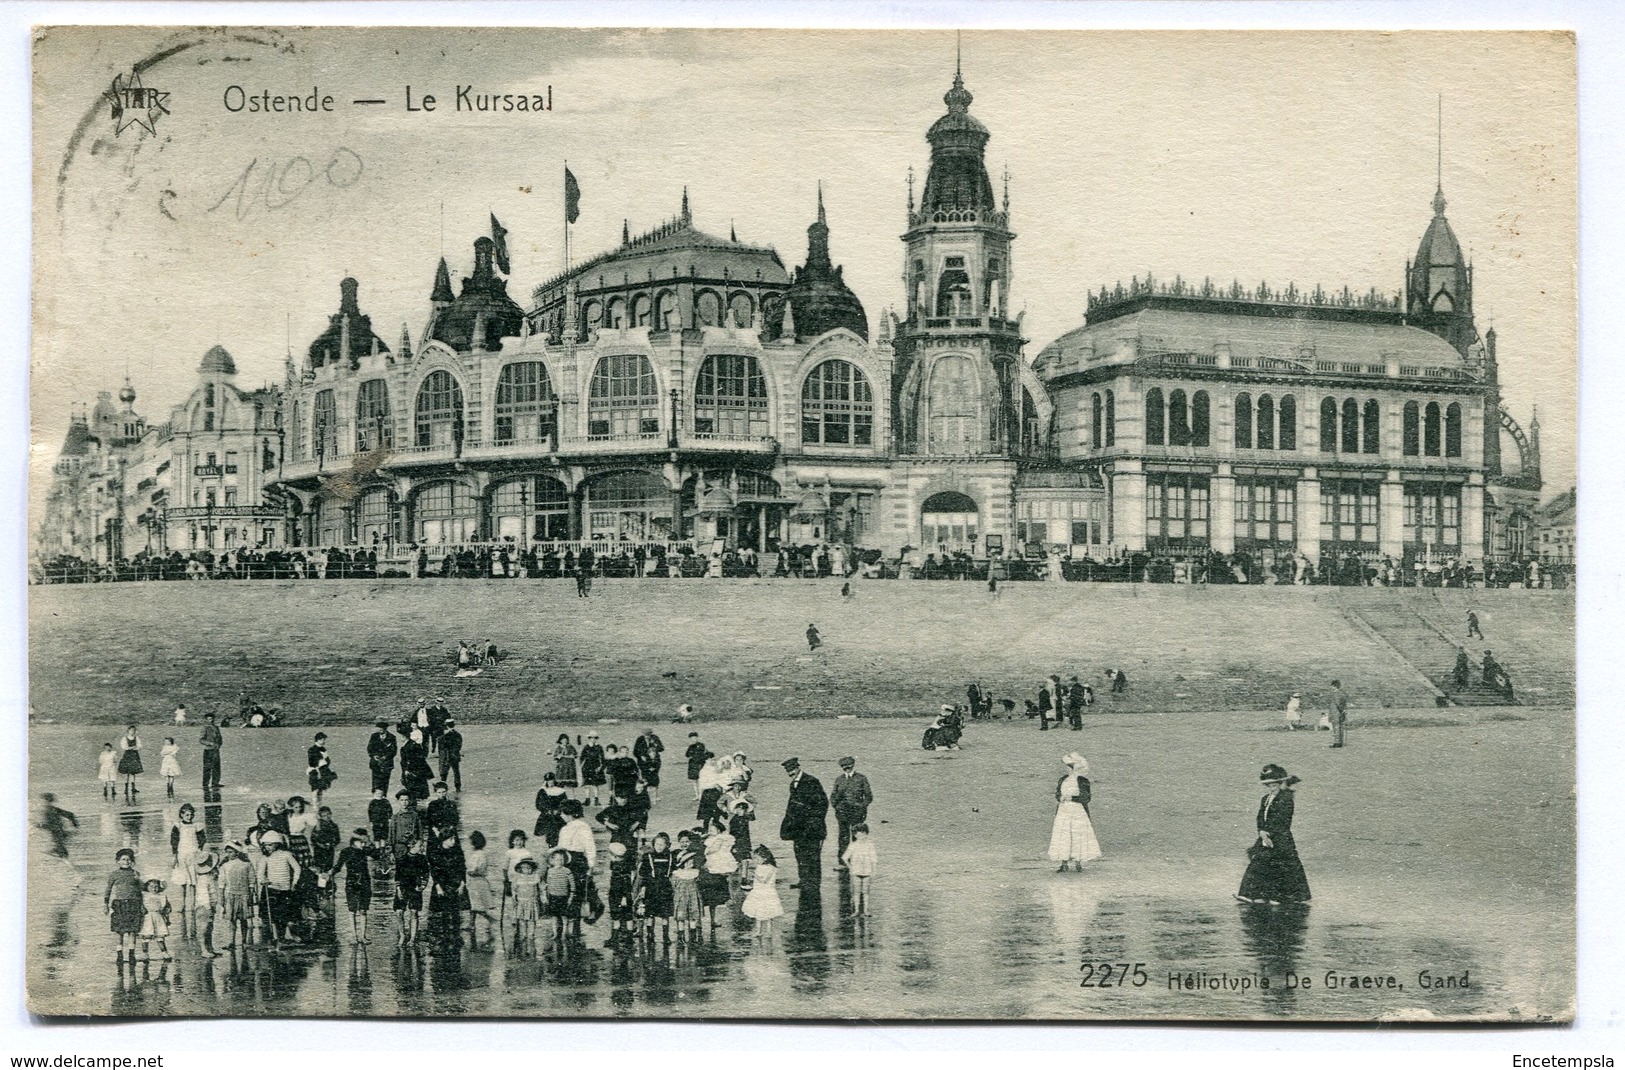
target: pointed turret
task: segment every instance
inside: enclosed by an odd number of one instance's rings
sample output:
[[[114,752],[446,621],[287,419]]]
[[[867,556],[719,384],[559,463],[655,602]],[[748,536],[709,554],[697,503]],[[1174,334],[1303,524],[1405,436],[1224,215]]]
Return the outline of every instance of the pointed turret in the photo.
[[[679,222],[682,226],[687,226],[691,224],[691,217],[688,191],[685,184],[683,190]]]
[[[844,282],[841,268],[832,264],[829,248],[829,229],[820,183],[818,187],[815,220],[808,228],[808,250],[804,265],[796,269],[793,283],[785,295],[786,318],[779,333],[771,336],[785,339],[810,340],[840,327],[850,330],[867,341],[869,335],[867,316],[860,301]],[[793,320],[788,315],[792,301],[798,312]]]
[[[501,350],[500,338],[518,336],[523,313],[507,293],[505,280],[496,273],[494,262],[494,242],[488,237],[482,236],[474,242],[475,260],[473,274],[463,279],[460,294],[442,305],[437,301],[428,336],[462,353],[472,349]],[[445,264],[442,259],[440,273],[437,277],[436,294],[440,293]],[[449,295],[449,281],[445,289]]]
[[[434,284],[430,299],[432,305],[439,306],[450,304],[454,299],[447,262],[442,256],[438,264]]]
[[[407,324],[403,321],[401,329],[401,334],[397,352],[400,359],[406,361],[410,361],[412,357],[412,352],[409,332]]]
[[[631,242],[628,219],[623,219],[622,247],[629,246]]]

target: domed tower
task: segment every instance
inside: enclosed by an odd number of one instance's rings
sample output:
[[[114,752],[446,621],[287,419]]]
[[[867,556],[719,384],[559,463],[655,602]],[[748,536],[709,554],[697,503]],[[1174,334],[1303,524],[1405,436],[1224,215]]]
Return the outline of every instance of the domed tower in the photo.
[[[1415,259],[1407,264],[1406,293],[1407,322],[1444,338],[1465,357],[1478,338],[1473,322],[1472,297],[1472,270],[1445,215],[1446,201],[1440,185],[1433,200],[1433,217],[1422,237]]]
[[[1011,453],[1019,438],[1019,361],[1022,338],[1007,313],[1013,234],[1008,228],[1008,189],[1001,204],[996,201],[983,156],[991,134],[969,111],[973,99],[957,67],[952,86],[943,98],[948,111],[930,127],[931,162],[918,207],[914,203],[911,177],[904,271],[906,317],[895,339],[894,420],[899,446],[904,452],[963,455]]]
[[[794,280],[781,299],[775,295],[764,302],[764,336],[770,340],[781,338],[785,328],[784,305],[788,304],[791,310],[790,323],[797,341],[807,341],[839,328],[849,329],[867,342],[869,334],[867,317],[860,300],[844,282],[841,267],[832,263],[829,251],[829,233],[820,184],[818,193],[816,221],[808,227],[808,251],[805,264],[796,269]]]
[[[329,326],[309,345],[308,354],[310,366],[318,369],[326,363],[337,364],[350,369],[358,368],[361,358],[383,351],[387,352],[389,347],[372,329],[370,317],[360,311],[358,301],[359,284],[355,278],[346,277],[340,282],[341,298],[339,310],[330,316]]]
[[[473,275],[463,279],[461,291],[456,298],[440,307],[449,288],[449,279],[442,285],[441,272],[437,271],[436,286],[430,302],[437,307],[431,323],[430,337],[459,352],[474,350],[501,350],[500,338],[518,336],[521,332],[522,311],[507,293],[506,280],[497,273],[494,262],[494,244],[489,237],[481,237],[474,242],[475,262]]]

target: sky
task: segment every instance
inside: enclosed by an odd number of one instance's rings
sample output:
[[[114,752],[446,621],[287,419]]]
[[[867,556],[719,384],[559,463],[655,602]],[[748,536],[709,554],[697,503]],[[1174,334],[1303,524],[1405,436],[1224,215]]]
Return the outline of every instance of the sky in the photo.
[[[686,185],[698,228],[777,248],[789,268],[801,262],[821,180],[835,258],[871,317],[899,303],[909,168],[920,187],[930,160],[924,132],[939,115],[955,68],[953,31],[796,31],[439,29],[299,30],[45,30],[35,39],[35,237],[31,497],[36,506],[74,405],[132,379],[147,420],[158,423],[190,391],[201,355],[218,343],[234,354],[243,387],[281,381],[285,353],[301,354],[337,307],[339,279],[357,277],[362,307],[387,343],[422,330],[437,257],[446,255],[455,281],[471,270],[472,246],[493,211],[509,232],[516,300],[564,267],[562,173],[567,161],[583,192],[570,255],[581,260],[676,214]],[[958,39],[972,111],[992,132],[986,159],[997,189],[1007,168],[1014,243],[1012,308],[1023,310],[1028,359],[1081,320],[1088,292],[1135,275],[1399,292],[1442,181],[1454,230],[1474,261],[1477,323],[1498,333],[1504,403],[1524,426],[1538,405],[1548,496],[1575,483],[1577,350],[1576,118],[1573,41],[1565,35],[1528,33],[978,32]],[[143,84],[169,94],[152,130],[115,131],[102,91],[144,59]],[[538,114],[458,114],[456,86],[482,93],[547,93],[554,110]],[[333,112],[268,115],[226,110],[232,85],[251,95],[332,95]],[[435,111],[406,112],[406,90],[435,96]]]

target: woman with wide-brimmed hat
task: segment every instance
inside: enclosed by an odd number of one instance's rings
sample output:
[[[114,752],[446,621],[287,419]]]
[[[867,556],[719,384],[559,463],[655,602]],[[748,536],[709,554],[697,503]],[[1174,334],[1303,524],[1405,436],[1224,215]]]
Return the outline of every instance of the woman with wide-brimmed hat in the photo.
[[[1076,751],[1061,758],[1067,771],[1058,782],[1056,790],[1057,807],[1048,853],[1051,861],[1060,863],[1058,872],[1064,872],[1070,863],[1081,873],[1083,862],[1101,858],[1102,852],[1092,826],[1089,811],[1091,788],[1088,778],[1089,763]]]
[[[1265,766],[1259,776],[1267,792],[1261,800],[1256,818],[1257,840],[1248,850],[1249,864],[1235,898],[1243,902],[1272,904],[1305,903],[1312,898],[1306,875],[1297,851],[1291,827],[1295,808],[1295,793],[1291,788],[1301,781],[1299,777],[1290,775],[1279,765],[1272,763]]]

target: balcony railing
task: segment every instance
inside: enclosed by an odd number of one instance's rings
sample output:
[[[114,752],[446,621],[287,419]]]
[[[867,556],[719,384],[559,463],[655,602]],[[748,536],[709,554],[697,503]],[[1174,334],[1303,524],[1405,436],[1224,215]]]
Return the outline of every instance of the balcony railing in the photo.
[[[232,504],[209,506],[191,506],[171,508],[166,511],[166,519],[173,520],[204,519],[208,518],[225,519],[255,518],[262,519],[282,519],[283,511],[273,506]]]

